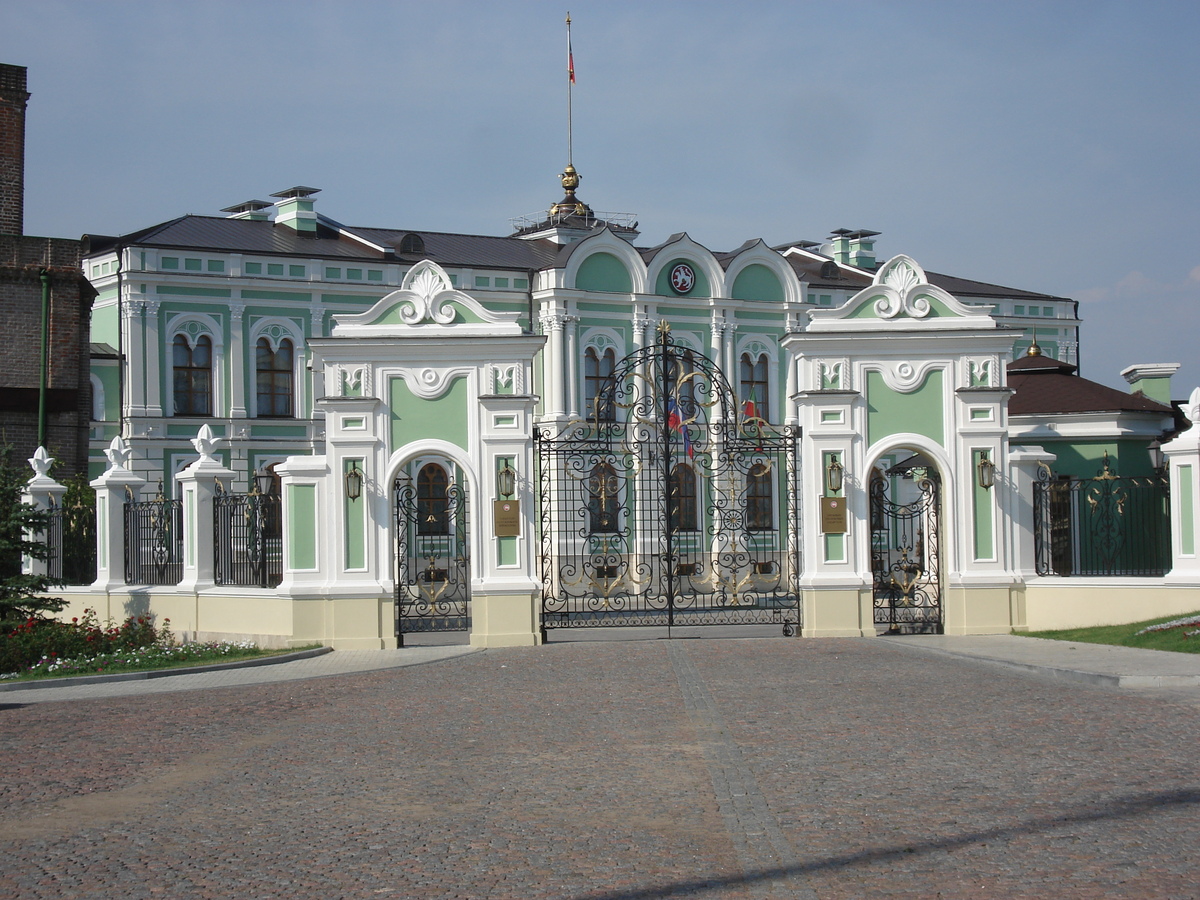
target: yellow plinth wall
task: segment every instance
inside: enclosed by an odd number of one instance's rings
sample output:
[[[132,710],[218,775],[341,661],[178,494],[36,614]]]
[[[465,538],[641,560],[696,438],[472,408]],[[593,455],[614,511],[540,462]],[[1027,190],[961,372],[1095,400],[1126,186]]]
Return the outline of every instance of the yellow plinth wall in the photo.
[[[1009,586],[976,586],[952,586],[945,589],[943,598],[944,620],[944,634],[951,635],[1005,634],[1013,630],[1017,606],[1014,588]]]
[[[252,640],[264,647],[279,648],[317,643],[340,649],[378,649],[396,646],[391,596],[294,598],[270,593],[217,587],[199,594],[157,587],[108,593],[82,588],[65,588],[54,593],[69,602],[59,618],[68,621],[93,608],[101,622],[121,622],[127,617],[152,614],[159,623],[169,618],[171,631],[182,640]],[[1165,584],[1159,579],[1039,578],[1022,585],[951,585],[944,590],[945,634],[958,635],[1035,631],[1125,623],[1200,612],[1200,585]],[[471,645],[477,647],[533,646],[541,642],[536,588],[473,593]],[[875,636],[871,588],[852,585],[801,590],[804,638]]]
[[[1167,616],[1179,616],[1200,611],[1200,586],[1164,585],[1161,579],[1044,578],[1025,583],[1023,600],[1025,620],[1013,630],[1034,631],[1130,623]]]
[[[843,588],[805,589],[800,593],[803,612],[801,635],[805,637],[854,637],[875,635],[871,590],[858,587]]]
[[[470,642],[473,647],[496,647],[529,646],[541,643],[540,631],[537,617],[538,593],[535,589],[509,592],[473,592],[471,599],[472,630]]]

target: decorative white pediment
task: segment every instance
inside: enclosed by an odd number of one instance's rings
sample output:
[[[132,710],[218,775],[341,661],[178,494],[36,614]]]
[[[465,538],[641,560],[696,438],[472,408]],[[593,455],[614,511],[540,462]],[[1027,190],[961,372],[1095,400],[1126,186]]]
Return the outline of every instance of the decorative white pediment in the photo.
[[[807,331],[861,330],[870,331],[902,329],[937,330],[994,329],[996,325],[987,308],[966,306],[944,289],[929,283],[925,271],[911,257],[900,255],[891,259],[876,271],[871,285],[863,289],[838,308],[811,310]]]
[[[332,337],[401,337],[443,332],[450,336],[522,334],[517,313],[497,313],[486,308],[476,299],[454,287],[448,274],[438,264],[424,259],[407,272],[399,289],[388,294],[363,313],[335,316]]]

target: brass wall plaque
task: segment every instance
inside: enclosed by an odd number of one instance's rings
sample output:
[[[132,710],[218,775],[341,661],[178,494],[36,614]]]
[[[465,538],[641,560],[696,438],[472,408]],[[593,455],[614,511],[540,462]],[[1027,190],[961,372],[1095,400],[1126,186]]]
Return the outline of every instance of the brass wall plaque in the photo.
[[[520,536],[520,514],[519,501],[511,499],[509,500],[496,500],[493,505],[494,513],[494,530],[497,537]]]
[[[821,502],[821,533],[846,533],[848,521],[846,499],[842,497],[822,497]]]

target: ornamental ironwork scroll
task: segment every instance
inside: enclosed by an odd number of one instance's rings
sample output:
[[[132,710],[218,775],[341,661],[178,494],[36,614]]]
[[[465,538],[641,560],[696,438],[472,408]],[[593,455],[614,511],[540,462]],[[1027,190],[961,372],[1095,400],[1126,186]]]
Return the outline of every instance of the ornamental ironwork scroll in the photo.
[[[884,471],[874,471],[870,485],[874,624],[892,633],[942,633],[943,625],[939,548],[940,482],[935,471],[925,465],[902,465]]]
[[[707,356],[675,342],[664,322],[655,343],[635,351],[617,363],[601,383],[585,418],[535,429],[539,492],[540,569],[543,635],[555,628],[611,626],[679,626],[733,624],[774,624],[790,636],[799,632],[799,518],[795,501],[798,472],[798,428],[774,426],[755,414],[753,402],[740,405],[724,374]]]

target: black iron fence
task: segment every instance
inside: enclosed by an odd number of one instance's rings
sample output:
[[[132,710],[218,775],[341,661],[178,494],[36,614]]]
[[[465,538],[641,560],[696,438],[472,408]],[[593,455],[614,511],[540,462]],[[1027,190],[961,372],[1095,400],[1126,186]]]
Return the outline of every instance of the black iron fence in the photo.
[[[46,533],[46,542],[51,552],[48,562],[48,573],[50,577],[66,585],[81,585],[94,583],[97,573],[96,550],[96,528],[95,507],[93,503],[74,503],[50,506]]]
[[[1106,454],[1100,474],[1091,479],[1057,478],[1044,466],[1034,486],[1034,509],[1036,572],[1040,575],[1077,576],[1161,576],[1171,568],[1171,534],[1168,478],[1160,476],[1128,477],[1112,474]]]
[[[281,497],[275,494],[235,494],[223,492],[218,482],[218,490],[214,498],[214,580],[217,585],[245,586],[270,588],[282,582],[282,544]]]
[[[124,509],[125,541],[125,580],[127,584],[148,585],[176,585],[183,577],[183,509],[182,500],[164,499],[160,482],[158,497],[152,500],[134,502],[132,493],[127,489]]]

